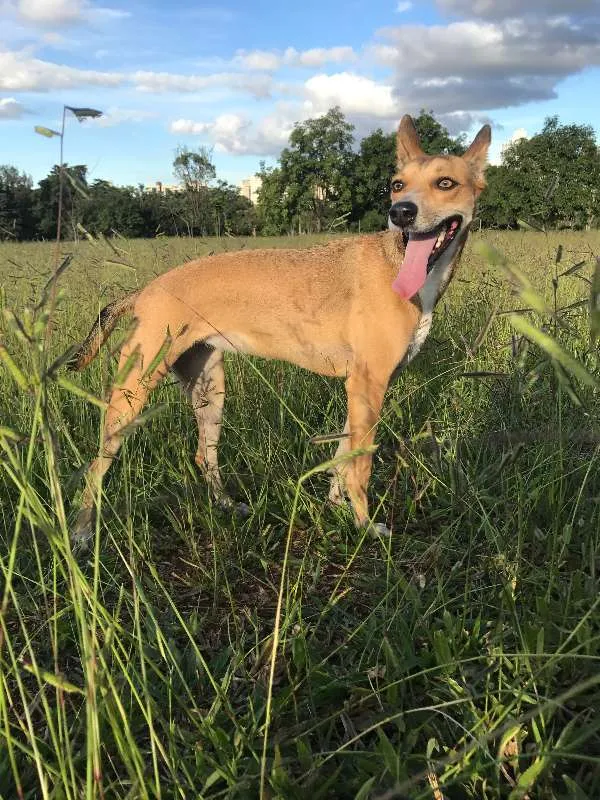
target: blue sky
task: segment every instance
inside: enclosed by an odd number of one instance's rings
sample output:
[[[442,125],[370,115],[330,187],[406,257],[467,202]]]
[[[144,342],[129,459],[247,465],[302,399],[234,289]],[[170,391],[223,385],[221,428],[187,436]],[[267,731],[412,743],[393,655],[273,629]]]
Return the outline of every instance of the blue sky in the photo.
[[[294,123],[320,114],[336,103],[356,126],[358,138],[377,127],[392,130],[403,113],[431,108],[452,132],[474,133],[485,120],[494,125],[492,159],[497,161],[502,144],[515,135],[536,133],[547,115],[558,114],[563,122],[591,123],[600,135],[600,3],[596,0],[469,0],[379,0],[227,1],[210,5],[181,0],[0,0],[0,125],[3,147],[1,159],[41,179],[58,159],[57,140],[46,140],[32,132],[35,123],[57,128],[63,104],[93,106],[106,112],[102,120],[80,123],[69,118],[65,142],[67,162],[88,164],[90,179],[103,178],[121,184],[173,182],[171,164],[176,146],[211,146],[218,176],[234,183],[255,172],[261,159],[273,164]]]

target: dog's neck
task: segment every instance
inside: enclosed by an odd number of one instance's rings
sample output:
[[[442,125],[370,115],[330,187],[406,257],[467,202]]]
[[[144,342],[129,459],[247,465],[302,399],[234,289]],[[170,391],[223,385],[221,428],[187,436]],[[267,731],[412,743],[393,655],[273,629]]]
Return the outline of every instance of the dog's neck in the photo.
[[[466,233],[461,240],[457,242],[456,248],[446,260],[443,253],[440,261],[434,265],[420,291],[409,300],[418,308],[421,315],[406,353],[404,357],[395,370],[391,380],[395,378],[398,374],[418,353],[425,341],[431,328],[435,306],[446,290],[452,278],[460,259],[467,236]],[[386,255],[399,269],[405,254],[405,248],[402,233],[389,231],[389,237],[385,240]]]
[[[405,247],[403,239],[402,232],[389,230],[383,234],[383,244],[384,250],[387,260],[399,269],[405,257]]]

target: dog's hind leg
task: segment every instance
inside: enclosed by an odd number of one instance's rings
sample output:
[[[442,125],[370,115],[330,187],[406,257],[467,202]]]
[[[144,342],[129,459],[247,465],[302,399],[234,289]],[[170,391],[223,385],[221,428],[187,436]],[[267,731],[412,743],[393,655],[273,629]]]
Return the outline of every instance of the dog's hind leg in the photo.
[[[133,423],[143,408],[150,392],[168,371],[168,367],[164,359],[154,365],[154,360],[161,350],[165,341],[152,342],[144,340],[144,353],[150,358],[146,363],[139,355],[135,358],[135,353],[141,353],[139,330],[123,348],[119,363],[119,372],[125,373],[121,382],[113,387],[105,418],[103,439],[98,456],[91,464],[86,475],[86,483],[83,493],[80,508],[71,538],[75,546],[84,545],[93,533],[95,506],[102,479],[117,455],[128,427]],[[128,372],[125,368],[131,355],[135,359]]]
[[[173,368],[191,402],[198,428],[198,442],[195,461],[207,482],[211,494],[221,507],[228,509],[233,507],[241,515],[246,515],[249,510],[245,503],[234,504],[224,488],[218,460],[218,446],[222,425],[222,418],[225,395],[225,378],[222,352],[202,343],[197,343],[179,357]]]

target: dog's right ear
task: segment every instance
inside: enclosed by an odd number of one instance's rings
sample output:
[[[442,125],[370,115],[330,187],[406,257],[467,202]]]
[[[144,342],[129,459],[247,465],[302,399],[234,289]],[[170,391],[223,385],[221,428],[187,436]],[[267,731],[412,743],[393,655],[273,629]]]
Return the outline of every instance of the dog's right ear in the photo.
[[[484,175],[487,162],[487,157],[488,151],[491,141],[491,128],[488,123],[482,127],[473,141],[463,156],[463,159],[468,162],[471,168],[477,190],[481,191],[485,185]]]
[[[396,149],[397,169],[399,170],[409,161],[424,155],[412,117],[404,114],[399,125],[396,138]]]

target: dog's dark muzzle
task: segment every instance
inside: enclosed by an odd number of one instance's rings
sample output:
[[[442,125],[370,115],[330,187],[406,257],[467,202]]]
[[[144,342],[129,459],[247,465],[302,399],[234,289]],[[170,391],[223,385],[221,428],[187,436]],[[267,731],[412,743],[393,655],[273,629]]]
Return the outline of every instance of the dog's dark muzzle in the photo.
[[[396,226],[402,228],[414,223],[418,213],[418,208],[415,203],[408,201],[401,201],[393,204],[390,209],[389,214],[390,221]]]

